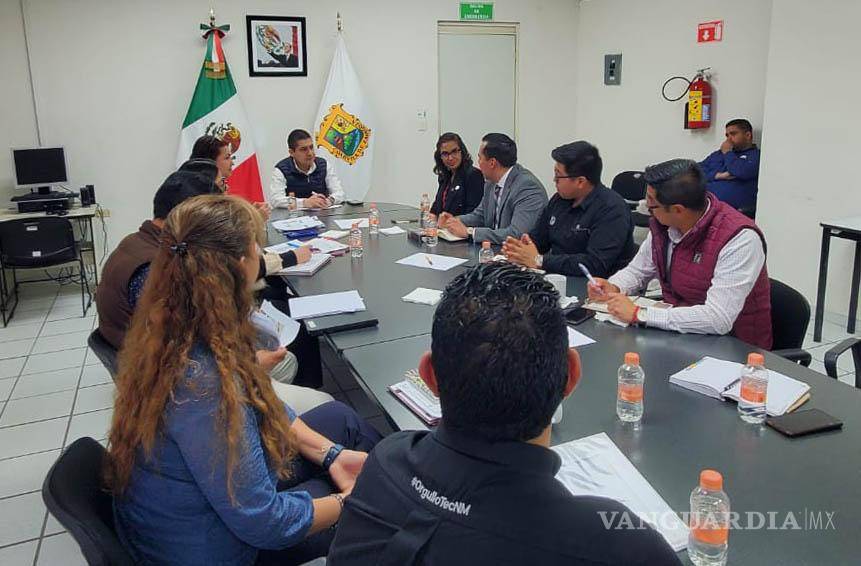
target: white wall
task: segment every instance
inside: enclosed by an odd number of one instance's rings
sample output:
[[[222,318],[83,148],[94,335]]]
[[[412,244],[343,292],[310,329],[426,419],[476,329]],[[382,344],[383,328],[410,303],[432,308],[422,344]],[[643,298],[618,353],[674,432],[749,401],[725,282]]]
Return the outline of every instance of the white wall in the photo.
[[[577,55],[578,76],[577,85],[576,137],[588,140],[598,146],[604,160],[604,182],[609,185],[614,175],[623,170],[640,170],[646,165],[676,157],[701,159],[719,146],[724,137],[723,123],[735,117],[747,117],[759,133],[762,121],[771,0],[649,0],[583,0],[580,4]],[[710,66],[714,74],[711,83],[716,90],[713,126],[707,130],[683,130],[684,99],[673,104],[661,98],[661,87],[667,78],[678,75],[691,78],[696,70]],[[721,19],[725,22],[723,42],[696,44],[696,24]],[[621,86],[604,86],[603,81],[604,54],[623,53]],[[685,84],[678,80],[668,88],[668,96],[677,96]]]
[[[22,147],[31,147],[37,144],[36,130],[27,64],[26,51],[20,4],[18,0],[0,0],[0,76],[2,80],[0,91],[0,132],[2,132],[4,147],[0,146],[0,206],[5,206],[6,202],[13,196],[14,176],[9,148]]]
[[[415,0],[314,1],[259,0],[251,2],[193,0],[156,0],[145,2],[98,0],[27,0],[25,5],[30,27],[31,53],[43,142],[66,145],[73,185],[94,183],[100,202],[113,213],[108,222],[112,244],[151,214],[151,199],[156,188],[173,167],[179,131],[205,52],[197,24],[206,21],[211,4],[220,22],[233,25],[223,46],[252,124],[265,183],[273,164],[286,154],[285,135],[293,127],[311,128],[334,50],[336,10],[342,13],[348,50],[380,120],[371,198],[382,201],[417,202],[421,192],[435,190],[431,158],[437,136],[437,21],[458,18],[458,3]],[[542,177],[552,192],[550,149],[573,136],[576,63],[570,60],[575,51],[577,2],[573,0],[495,1],[496,20],[520,22],[519,144],[522,162]],[[307,78],[248,78],[247,69],[245,14],[306,16],[309,72]],[[416,111],[427,108],[429,131],[417,132]],[[19,88],[24,76],[15,69],[3,82]],[[14,101],[13,112],[24,114],[31,110],[26,101]],[[480,65],[481,61],[464,61],[469,65]]]
[[[861,38],[857,30],[861,15],[861,2],[840,0],[822,0],[814,3],[803,0],[776,0],[773,9],[768,66],[758,220],[770,242],[768,264],[772,274],[797,288],[809,297],[815,296],[821,236],[819,221],[861,215],[861,187],[857,168],[861,149],[858,133],[859,119],[854,94],[861,89],[861,75],[857,71],[857,61],[861,51]],[[853,261],[854,243],[833,238],[826,309],[845,315],[848,309],[850,279]]]

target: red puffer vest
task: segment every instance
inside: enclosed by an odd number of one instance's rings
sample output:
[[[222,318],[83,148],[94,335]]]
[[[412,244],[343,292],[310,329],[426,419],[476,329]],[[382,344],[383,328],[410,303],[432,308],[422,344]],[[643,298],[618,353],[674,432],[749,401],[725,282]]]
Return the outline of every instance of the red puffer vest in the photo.
[[[666,267],[667,247],[669,243],[668,229],[652,218],[650,222],[652,241],[652,257],[657,268],[663,292],[663,300],[675,306],[687,306],[704,304],[710,286],[718,256],[723,247],[743,229],[754,229],[762,240],[764,251],[766,247],[764,235],[753,221],[708,193],[710,204],[707,212],[673,250],[670,269]],[[766,266],[764,265],[733,326],[731,334],[744,341],[767,350],[771,350],[773,342],[771,320],[770,285]]]

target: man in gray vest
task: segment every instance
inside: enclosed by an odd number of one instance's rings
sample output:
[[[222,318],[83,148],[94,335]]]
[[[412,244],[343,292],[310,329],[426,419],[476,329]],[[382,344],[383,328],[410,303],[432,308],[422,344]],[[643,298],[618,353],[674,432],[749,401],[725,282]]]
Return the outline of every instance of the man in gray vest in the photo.
[[[532,230],[548,201],[547,193],[539,180],[528,170],[517,163],[517,150],[515,142],[503,133],[489,133],[484,136],[478,152],[478,166],[486,180],[483,199],[477,208],[468,214],[455,217],[448,213],[440,214],[439,225],[455,236],[466,237],[475,242],[489,241],[494,244],[502,244],[508,236],[516,238]]]

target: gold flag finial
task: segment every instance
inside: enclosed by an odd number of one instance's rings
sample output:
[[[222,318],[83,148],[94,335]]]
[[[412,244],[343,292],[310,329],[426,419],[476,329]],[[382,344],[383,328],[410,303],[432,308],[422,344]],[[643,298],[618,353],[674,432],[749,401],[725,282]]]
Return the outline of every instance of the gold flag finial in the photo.
[[[210,22],[211,26],[214,26],[215,24],[215,15],[214,8],[211,7],[210,10]]]

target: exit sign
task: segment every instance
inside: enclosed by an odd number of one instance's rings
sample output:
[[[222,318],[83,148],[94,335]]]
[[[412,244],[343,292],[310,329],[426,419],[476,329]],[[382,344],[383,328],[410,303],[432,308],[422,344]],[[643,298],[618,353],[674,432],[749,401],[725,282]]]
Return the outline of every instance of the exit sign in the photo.
[[[697,39],[698,43],[722,41],[723,21],[719,20],[720,21],[712,21],[698,24],[697,33]]]
[[[462,2],[460,5],[460,20],[473,21],[489,21],[493,20],[493,3],[470,3]]]

